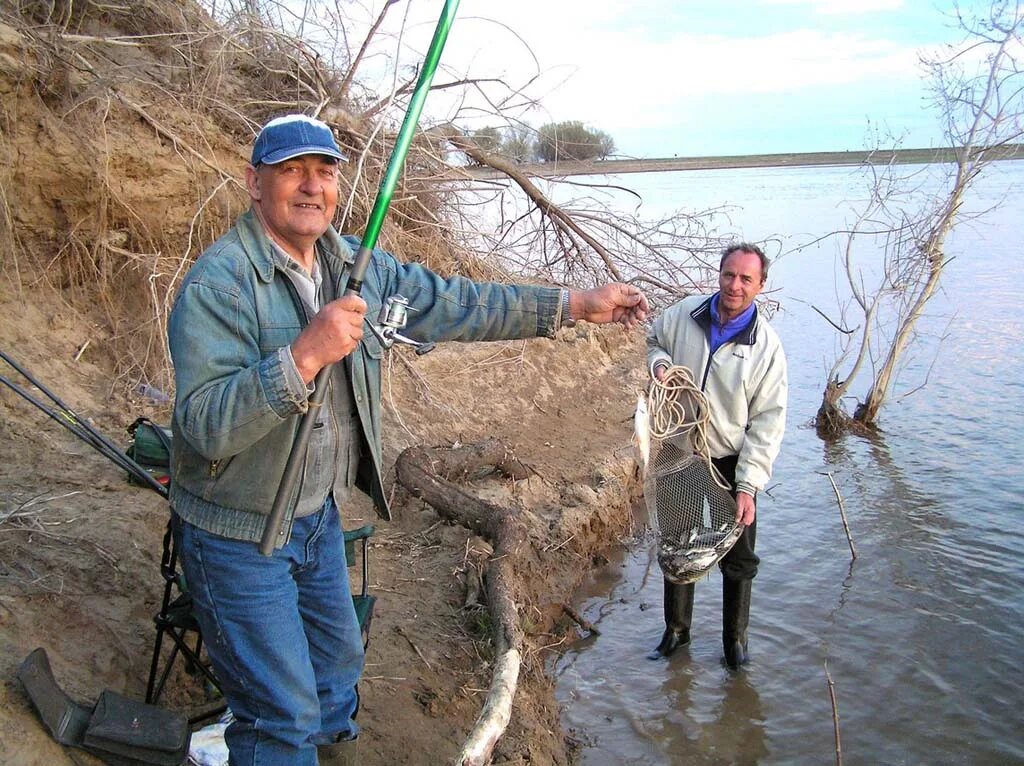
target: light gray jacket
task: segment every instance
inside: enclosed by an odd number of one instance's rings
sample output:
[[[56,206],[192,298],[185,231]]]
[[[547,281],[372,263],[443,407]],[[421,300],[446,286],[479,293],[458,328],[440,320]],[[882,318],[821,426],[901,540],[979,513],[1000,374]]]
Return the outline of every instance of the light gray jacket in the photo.
[[[783,438],[788,390],[786,359],[778,336],[756,309],[748,327],[710,354],[711,298],[707,296],[690,296],[667,309],[653,324],[648,334],[648,367],[652,373],[656,364],[681,365],[689,368],[709,400],[711,413],[708,441],[712,457],[738,456],[736,488],[753,495],[767,484]]]

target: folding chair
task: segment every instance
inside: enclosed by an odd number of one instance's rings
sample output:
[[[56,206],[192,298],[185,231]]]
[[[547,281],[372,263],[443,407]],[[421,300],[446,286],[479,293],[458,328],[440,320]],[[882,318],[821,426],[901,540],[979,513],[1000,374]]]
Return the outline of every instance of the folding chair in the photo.
[[[155,616],[156,635],[145,699],[147,703],[156,704],[161,696],[176,660],[180,656],[185,657],[185,671],[194,676],[201,674],[210,685],[220,693],[219,683],[202,650],[202,635],[192,612],[192,599],[183,575],[177,565],[177,553],[169,521],[164,535],[160,571],[165,584],[159,612]],[[368,647],[370,630],[376,598],[368,593],[368,542],[375,530],[374,525],[367,525],[344,533],[345,554],[349,568],[356,564],[355,550],[357,541],[361,543],[360,559],[361,571],[359,590],[352,597],[364,645]],[[224,711],[225,705],[204,711],[190,718],[190,724],[217,716]],[[165,636],[173,643],[165,658],[163,650]]]

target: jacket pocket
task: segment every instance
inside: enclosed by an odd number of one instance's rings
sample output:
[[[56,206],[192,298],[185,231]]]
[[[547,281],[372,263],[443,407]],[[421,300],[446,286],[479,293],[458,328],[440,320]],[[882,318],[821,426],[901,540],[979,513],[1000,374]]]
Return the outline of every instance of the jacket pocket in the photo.
[[[361,342],[361,346],[366,355],[372,359],[378,361],[383,357],[385,350],[382,344],[373,332],[369,330],[365,332]]]
[[[260,332],[259,345],[261,356],[266,356],[285,346],[290,345],[298,335],[302,328],[297,325],[291,325],[287,326],[274,326],[261,328]]]

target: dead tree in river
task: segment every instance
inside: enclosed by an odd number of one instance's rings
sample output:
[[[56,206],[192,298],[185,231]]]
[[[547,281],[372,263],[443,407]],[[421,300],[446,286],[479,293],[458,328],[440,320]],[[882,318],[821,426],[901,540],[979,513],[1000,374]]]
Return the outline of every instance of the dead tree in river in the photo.
[[[829,321],[843,333],[840,355],[830,369],[816,423],[820,433],[833,436],[855,425],[873,426],[892,389],[905,354],[914,337],[915,326],[940,285],[948,260],[945,250],[946,239],[956,223],[968,215],[962,208],[967,192],[991,163],[1006,156],[1006,146],[1020,141],[1024,133],[1024,70],[1019,38],[1024,30],[1024,10],[1018,0],[994,2],[983,17],[956,16],[960,28],[965,34],[961,45],[951,46],[945,55],[922,60],[929,70],[934,100],[944,119],[947,145],[959,148],[940,192],[930,194],[923,205],[911,210],[910,197],[919,198],[918,177],[897,175],[894,165],[866,166],[871,176],[870,195],[846,233],[841,260],[851,298],[844,308],[842,322]],[[840,403],[869,362],[872,378],[866,394],[849,417]],[[873,251],[882,248],[882,266],[873,278],[860,264],[865,251]],[[846,329],[846,310],[858,311],[860,323],[854,330]]]

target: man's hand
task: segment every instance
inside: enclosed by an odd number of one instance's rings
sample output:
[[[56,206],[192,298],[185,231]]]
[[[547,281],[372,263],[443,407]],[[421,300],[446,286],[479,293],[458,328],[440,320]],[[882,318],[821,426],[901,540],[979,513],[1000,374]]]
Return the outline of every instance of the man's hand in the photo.
[[[303,381],[308,384],[314,379],[319,370],[340,360],[354,351],[363,335],[363,321],[367,307],[361,296],[351,295],[332,301],[321,309],[293,342],[291,346],[292,355]]]
[[[756,509],[753,497],[745,492],[736,492],[737,511],[736,518],[737,523],[741,523],[748,527],[754,522]]]
[[[629,328],[635,327],[646,318],[650,310],[647,300],[641,290],[634,286],[621,283],[611,283],[585,291],[570,290],[570,318],[599,324],[617,322]]]

